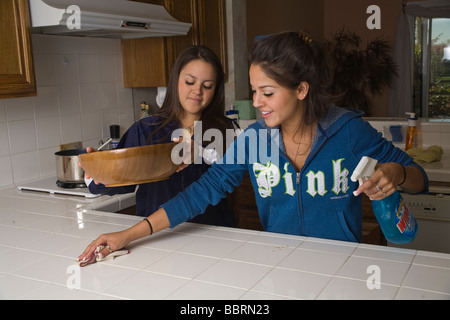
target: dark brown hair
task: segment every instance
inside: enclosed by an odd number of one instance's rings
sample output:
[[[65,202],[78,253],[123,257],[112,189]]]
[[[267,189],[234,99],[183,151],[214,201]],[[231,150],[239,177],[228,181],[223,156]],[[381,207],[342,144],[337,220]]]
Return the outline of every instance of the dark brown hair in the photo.
[[[214,128],[219,129],[225,137],[225,130],[229,127],[225,113],[225,94],[224,73],[222,65],[216,54],[210,49],[204,46],[193,46],[184,50],[179,56],[174,64],[168,85],[166,97],[160,110],[155,114],[163,119],[161,123],[158,123],[159,127],[153,134],[173,120],[179,120],[183,113],[183,109],[179,99],[178,86],[179,75],[185,66],[192,61],[197,60],[201,60],[207,62],[214,68],[216,75],[216,82],[214,95],[210,103],[202,112],[201,119],[203,132],[209,129]]]
[[[311,37],[302,36],[302,33],[294,32],[283,32],[268,36],[257,41],[251,55],[250,62],[251,64],[260,66],[266,75],[283,87],[291,89],[297,89],[301,82],[307,82],[309,85],[309,91],[305,101],[306,107],[303,113],[304,116],[303,123],[309,125],[316,123],[326,114],[329,106],[334,100],[333,96],[329,94],[329,89],[331,78],[331,73],[326,54],[324,50],[316,41],[312,41]]]

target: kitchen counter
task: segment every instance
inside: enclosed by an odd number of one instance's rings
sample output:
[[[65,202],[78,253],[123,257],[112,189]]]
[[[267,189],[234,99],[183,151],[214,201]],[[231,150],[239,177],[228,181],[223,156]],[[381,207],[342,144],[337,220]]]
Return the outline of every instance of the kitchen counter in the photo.
[[[422,164],[422,166],[426,172],[430,181],[445,182],[450,182],[450,149],[444,149],[443,154],[439,162],[434,162],[427,164]]]
[[[94,210],[112,199],[105,196],[91,201],[75,197],[36,194],[11,188],[0,192],[0,299],[166,299],[170,300],[221,299],[225,300],[288,299],[450,299],[450,255],[437,253],[352,243],[186,223],[129,245],[130,255],[78,269],[73,261],[98,234],[122,230],[138,222],[142,218]]]

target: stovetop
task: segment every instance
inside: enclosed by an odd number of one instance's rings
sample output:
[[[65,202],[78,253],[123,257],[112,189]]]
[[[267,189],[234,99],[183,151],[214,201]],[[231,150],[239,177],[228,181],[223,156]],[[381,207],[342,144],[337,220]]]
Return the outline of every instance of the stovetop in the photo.
[[[91,194],[87,187],[83,188],[73,188],[71,189],[58,187],[56,183],[58,179],[56,177],[50,177],[39,180],[32,182],[19,185],[17,189],[22,190],[44,192],[52,194],[60,194],[77,196],[81,196],[87,198],[96,198],[100,196],[100,195]]]

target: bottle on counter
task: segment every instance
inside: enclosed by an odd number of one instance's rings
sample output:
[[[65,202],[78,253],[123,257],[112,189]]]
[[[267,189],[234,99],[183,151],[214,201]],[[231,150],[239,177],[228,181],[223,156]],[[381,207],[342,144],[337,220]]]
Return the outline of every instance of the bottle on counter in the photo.
[[[417,120],[415,113],[407,113],[405,114],[409,115],[408,122],[407,132],[406,136],[405,151],[414,148],[415,144],[415,140],[417,132]]]
[[[147,117],[150,115],[150,106],[144,101],[142,101],[141,104],[140,115],[140,119]]]
[[[413,241],[417,233],[418,225],[413,213],[409,209],[399,191],[395,191],[393,194],[386,198],[378,201],[372,201],[372,207],[375,215],[379,223],[383,233],[387,241],[396,244],[405,244]],[[351,176],[351,180],[354,182],[359,181],[360,186],[375,172],[375,167],[378,161],[368,157],[363,157]]]
[[[235,109],[234,105],[232,105],[229,111],[226,111],[226,117],[230,118],[232,120],[238,125],[239,117],[239,112],[236,110]]]
[[[109,146],[109,149],[115,149],[117,146],[120,140],[120,126],[118,125],[111,125],[110,128],[110,138],[112,139]]]

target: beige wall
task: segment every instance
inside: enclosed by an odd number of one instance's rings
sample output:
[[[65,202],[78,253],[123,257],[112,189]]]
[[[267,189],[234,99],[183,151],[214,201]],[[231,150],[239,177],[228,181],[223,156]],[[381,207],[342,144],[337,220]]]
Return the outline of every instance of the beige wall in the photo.
[[[324,0],[247,0],[247,34],[249,45],[253,43],[255,36],[290,30],[291,31],[299,31],[303,29],[307,29],[311,32],[312,36],[321,39],[323,38],[324,30],[323,11],[324,13]]]
[[[390,42],[392,47],[394,41],[397,22],[402,9],[402,0],[328,0],[324,0],[324,37],[328,38],[333,34],[345,27],[350,30],[358,33],[362,39],[364,43],[380,37]],[[367,9],[371,5],[376,5],[380,7],[381,13],[381,30],[369,30],[366,25],[367,20],[370,15],[366,13]],[[373,98],[373,116],[387,116],[387,111],[388,89],[386,88],[383,94]]]
[[[328,38],[333,34],[345,27],[352,31],[356,31],[365,42],[381,37],[389,41],[393,44],[398,18],[402,8],[403,0],[321,0],[317,1],[305,0],[247,0],[247,27],[248,47],[251,48],[255,36],[287,30],[300,30],[304,28],[309,30],[314,38],[321,40]],[[366,22],[370,15],[365,12],[370,5],[378,5],[381,10],[381,30],[368,30]],[[383,94],[374,98],[373,116],[387,116],[387,88]]]

